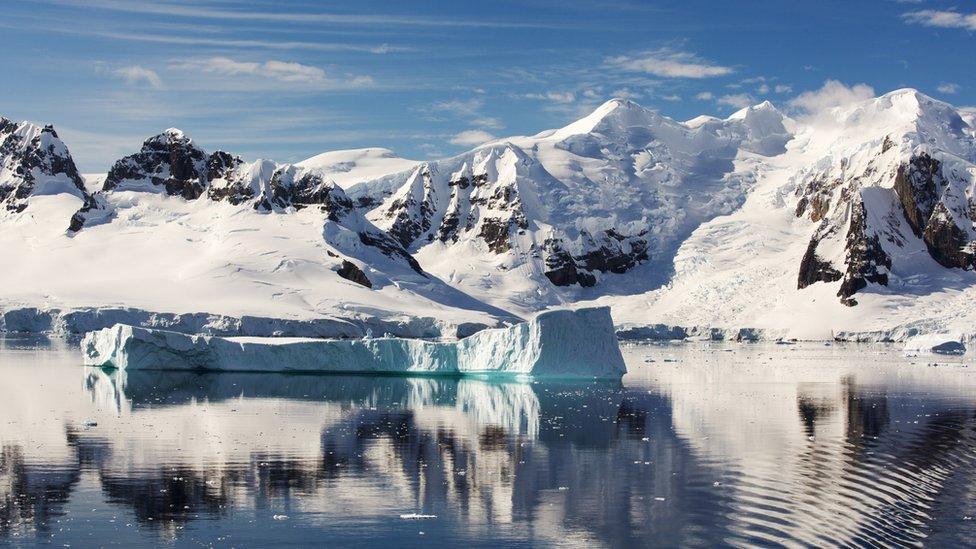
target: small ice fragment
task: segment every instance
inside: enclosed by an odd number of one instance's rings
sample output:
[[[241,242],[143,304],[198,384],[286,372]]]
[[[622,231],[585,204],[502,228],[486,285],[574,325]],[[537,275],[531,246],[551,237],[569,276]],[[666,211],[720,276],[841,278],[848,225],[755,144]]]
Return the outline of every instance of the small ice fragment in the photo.
[[[277,521],[281,521],[289,519],[288,515],[280,514],[274,514],[272,518]]]
[[[409,513],[405,514],[399,514],[400,519],[407,520],[420,520],[433,519],[437,518],[437,515],[430,514]]]

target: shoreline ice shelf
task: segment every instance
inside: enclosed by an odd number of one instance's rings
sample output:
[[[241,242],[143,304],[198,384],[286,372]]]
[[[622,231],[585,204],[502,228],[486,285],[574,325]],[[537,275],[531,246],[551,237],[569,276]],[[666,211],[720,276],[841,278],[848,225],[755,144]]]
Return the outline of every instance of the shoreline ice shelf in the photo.
[[[546,311],[530,320],[507,328],[483,330],[457,342],[438,342],[390,337],[336,340],[297,338],[216,337],[142,328],[120,324],[87,334],[81,344],[87,365],[133,370],[182,370],[261,371],[408,374],[620,379],[626,372],[608,307]]]

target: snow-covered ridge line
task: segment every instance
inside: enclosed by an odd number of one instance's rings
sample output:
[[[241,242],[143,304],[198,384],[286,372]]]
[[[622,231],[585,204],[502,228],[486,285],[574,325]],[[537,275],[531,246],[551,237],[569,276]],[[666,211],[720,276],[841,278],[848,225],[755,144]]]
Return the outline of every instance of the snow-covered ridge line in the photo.
[[[121,324],[148,329],[164,330],[182,333],[223,336],[345,338],[358,338],[373,334],[386,334],[403,338],[440,338],[449,339],[462,338],[492,326],[475,322],[450,322],[430,317],[414,316],[397,318],[380,318],[364,315],[353,317],[332,316],[312,319],[293,319],[245,315],[233,316],[200,312],[179,314],[154,312],[131,308],[85,308],[65,310],[26,307],[0,310],[0,334],[26,333],[64,336],[79,335]]]
[[[136,370],[306,371],[317,372],[516,376],[559,378],[595,378],[618,379],[627,371],[615,335],[609,307],[584,309],[547,311],[526,322],[506,328],[484,330],[457,342],[439,342],[389,337],[348,340],[262,338],[227,338],[139,328],[120,324],[87,334],[82,342],[86,364]]]

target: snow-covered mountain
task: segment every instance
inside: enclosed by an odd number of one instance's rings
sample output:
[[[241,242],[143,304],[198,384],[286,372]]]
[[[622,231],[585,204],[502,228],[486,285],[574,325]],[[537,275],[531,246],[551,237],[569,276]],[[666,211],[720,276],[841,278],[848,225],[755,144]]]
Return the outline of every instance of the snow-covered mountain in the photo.
[[[802,121],[785,153],[766,160],[752,192],[740,210],[704,224],[682,244],[675,259],[676,275],[663,289],[617,302],[617,320],[642,325],[649,317],[670,324],[760,328],[783,335],[822,338],[853,331],[866,338],[905,337],[917,332],[942,332],[971,337],[976,308],[970,306],[976,294],[976,276],[973,272],[974,183],[976,179],[974,126],[957,109],[907,88]]]
[[[495,141],[451,158],[416,163],[379,148],[324,153],[294,165],[261,160],[251,162],[222,151],[206,153],[178,130],[165,130],[86,185],[53,129],[3,121],[0,154],[0,244],[17,268],[0,272],[0,286],[10,289],[0,308],[126,307],[162,313],[208,312],[238,318],[332,319],[358,328],[393,326],[404,333],[435,335],[487,325],[560,304],[611,304],[618,324],[755,328],[768,335],[822,338],[852,333],[851,337],[902,337],[936,331],[972,336],[976,309],[976,128],[973,114],[909,90],[899,90],[880,97],[793,120],[767,102],[740,111],[725,119],[704,116],[680,123],[626,100],[610,100],[591,114],[560,129]]]
[[[405,173],[352,187],[348,192],[355,196],[385,197],[367,216],[416,254],[425,267],[468,293],[498,305],[525,311],[607,293],[635,293],[659,286],[670,278],[674,250],[701,222],[731,212],[741,204],[754,179],[754,159],[782,152],[790,136],[784,116],[767,102],[724,119],[699,119],[687,124],[668,119],[627,100],[611,100],[581,120],[557,130],[498,141],[450,159],[424,163]]]
[[[513,317],[471,298],[427,273],[396,240],[364,218],[340,187],[318,170],[261,160],[250,163],[222,151],[207,154],[179,130],[171,129],[146,140],[139,151],[116,162],[106,176],[101,190],[88,195],[63,145],[56,149],[73,172],[61,178],[73,185],[35,187],[31,201],[38,201],[42,190],[53,199],[33,216],[26,216],[35,206],[6,219],[0,237],[6,257],[17,267],[0,273],[5,289],[4,309],[19,305],[45,309],[126,308],[155,313],[211,313],[237,319],[251,317],[305,321],[328,317],[336,321],[328,327],[298,327],[307,331],[353,335],[373,329],[408,335],[448,335]],[[67,238],[63,230],[70,218],[73,222]]]
[[[66,194],[79,198],[84,204],[84,208],[92,208],[93,202],[67,148],[51,126],[40,127],[28,122],[19,123],[0,117],[0,203],[3,211],[20,214],[26,210],[35,196]],[[64,226],[76,231],[81,218],[74,217]]]
[[[943,267],[971,270],[976,266],[974,221],[976,217],[976,164],[976,140],[971,136],[972,129],[954,108],[913,91],[905,89],[834,114],[843,129],[820,160],[798,173],[796,215],[819,223],[801,263],[798,284],[802,289],[816,282],[842,281],[837,294],[849,305],[857,304],[853,294],[871,284],[887,286],[891,277],[917,274],[928,256]]]

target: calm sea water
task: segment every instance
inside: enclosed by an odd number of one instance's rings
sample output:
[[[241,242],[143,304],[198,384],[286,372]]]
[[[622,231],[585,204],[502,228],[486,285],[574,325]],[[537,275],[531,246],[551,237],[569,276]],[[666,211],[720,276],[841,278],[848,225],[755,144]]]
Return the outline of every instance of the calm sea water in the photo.
[[[621,383],[507,383],[429,378],[246,374],[116,373],[82,367],[80,353],[62,341],[7,338],[0,347],[0,545],[117,546],[466,546],[887,545],[976,546],[976,370],[965,359],[906,358],[893,348],[871,346],[685,344],[625,347],[630,372]]]

